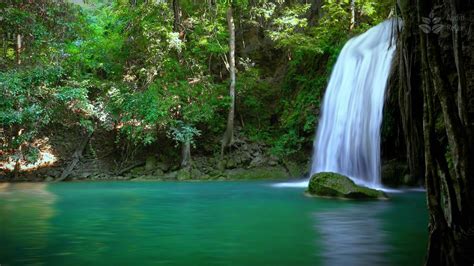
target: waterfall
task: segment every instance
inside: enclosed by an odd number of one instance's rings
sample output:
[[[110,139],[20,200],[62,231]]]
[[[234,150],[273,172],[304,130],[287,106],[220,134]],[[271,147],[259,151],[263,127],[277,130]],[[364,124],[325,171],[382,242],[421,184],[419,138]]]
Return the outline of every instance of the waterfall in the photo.
[[[397,20],[387,20],[370,29],[366,32],[349,40],[342,49],[332,72],[323,100],[322,111],[314,144],[314,148],[310,173],[327,172],[335,172],[348,176],[357,183],[372,187],[380,187],[380,153],[381,125],[385,91],[395,49],[395,45],[393,41],[393,24]],[[307,186],[308,181],[303,182],[279,184],[279,186]]]
[[[380,151],[381,127],[385,90],[395,49],[392,32],[394,20],[387,20],[364,33],[348,41],[343,48],[338,58],[332,74],[323,100],[322,111],[314,144],[314,149],[310,173],[327,172],[335,172],[348,176],[356,182],[372,187],[380,187]]]

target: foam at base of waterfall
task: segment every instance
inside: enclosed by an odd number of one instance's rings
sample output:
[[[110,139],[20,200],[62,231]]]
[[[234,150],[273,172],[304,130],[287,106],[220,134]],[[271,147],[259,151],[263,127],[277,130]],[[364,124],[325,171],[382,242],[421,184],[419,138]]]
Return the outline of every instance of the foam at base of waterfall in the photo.
[[[374,186],[370,184],[366,184],[363,182],[358,182],[354,181],[356,184],[374,189],[380,190],[389,193],[401,193],[405,191],[420,191],[420,192],[424,191],[423,188],[419,189],[395,189],[382,186],[383,185]],[[284,182],[273,184],[272,183],[272,187],[283,188],[307,188],[309,184],[309,179],[306,179],[302,181],[286,182]]]

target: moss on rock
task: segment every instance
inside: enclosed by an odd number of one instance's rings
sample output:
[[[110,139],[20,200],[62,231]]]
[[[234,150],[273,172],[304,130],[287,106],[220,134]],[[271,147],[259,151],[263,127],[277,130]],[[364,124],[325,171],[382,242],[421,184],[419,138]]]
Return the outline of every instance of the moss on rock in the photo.
[[[279,179],[288,178],[289,174],[285,170],[283,167],[276,166],[274,167],[259,167],[247,169],[238,168],[226,171],[225,170],[225,174],[228,179],[237,180],[260,179]]]
[[[357,185],[349,178],[345,176],[335,173],[324,172],[313,175],[309,183],[307,192],[312,195],[327,197],[343,198],[352,199],[388,199],[387,195],[384,192],[377,190]]]
[[[177,173],[177,177],[176,175],[177,180],[181,181],[185,180],[189,180],[192,179],[192,174],[190,169],[184,168],[182,169],[180,169]]]

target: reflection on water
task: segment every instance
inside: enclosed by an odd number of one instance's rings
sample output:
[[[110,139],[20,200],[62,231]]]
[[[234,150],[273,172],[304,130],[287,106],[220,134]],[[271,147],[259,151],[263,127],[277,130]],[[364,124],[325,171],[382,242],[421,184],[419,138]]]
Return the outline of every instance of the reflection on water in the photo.
[[[34,260],[42,251],[47,245],[47,239],[51,229],[49,221],[54,214],[54,210],[52,206],[55,200],[55,196],[47,190],[47,185],[40,183],[26,183],[10,184],[2,183],[0,186],[0,238],[2,242],[2,248],[0,252],[0,259],[6,259],[16,255],[9,252],[5,254],[3,252],[15,250],[15,254],[21,254],[21,258],[17,262],[23,264],[29,264],[38,262]],[[19,235],[15,233],[19,231],[28,232],[26,235]]]
[[[269,182],[144,183],[126,182],[33,184],[0,184],[0,265],[158,265],[336,265],[418,265],[422,263],[426,240],[426,209],[423,193],[401,193],[394,195],[390,201],[378,202],[351,202],[305,197],[301,189],[293,188],[284,189],[271,187]]]
[[[322,258],[325,265],[387,265],[388,263],[386,254],[388,253],[390,248],[387,244],[387,236],[382,227],[380,215],[386,207],[386,203],[382,203],[351,204],[351,206],[346,208],[338,208],[337,210],[314,213],[315,221],[315,230],[319,233],[324,244],[322,254]]]

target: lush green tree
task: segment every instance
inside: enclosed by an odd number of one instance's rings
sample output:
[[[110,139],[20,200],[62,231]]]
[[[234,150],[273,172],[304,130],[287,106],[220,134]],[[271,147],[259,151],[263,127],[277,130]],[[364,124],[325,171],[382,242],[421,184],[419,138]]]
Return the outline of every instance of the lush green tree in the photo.
[[[211,145],[216,154],[231,146],[236,135],[271,144],[274,153],[280,156],[290,156],[309,146],[312,141],[321,98],[333,64],[344,42],[353,35],[384,19],[390,10],[387,1],[338,1],[330,0],[308,4],[303,1],[209,1],[205,4],[190,0],[144,1],[87,1],[78,6],[65,1],[9,1],[1,3],[0,30],[3,48],[0,64],[6,70],[0,71],[1,84],[5,101],[1,102],[2,126],[2,150],[19,150],[22,144],[31,143],[44,128],[59,120],[65,125],[78,125],[90,132],[99,128],[117,131],[116,146],[126,154],[122,159],[125,164],[139,147],[156,145],[164,139],[181,147],[181,163],[182,167],[191,165],[191,150],[192,146]],[[259,43],[264,44],[249,54],[247,45],[257,47]],[[209,141],[223,135],[221,143]]]
[[[78,7],[62,0],[56,1],[47,0],[29,1],[7,0],[0,3],[0,32],[2,44],[2,51],[0,59],[0,67],[4,68],[22,64],[23,65],[59,63],[64,58],[64,46],[68,40],[72,39],[77,31],[77,17]]]
[[[87,92],[87,84],[81,81],[71,79],[62,65],[67,57],[65,50],[67,43],[75,39],[75,33],[78,28],[78,19],[79,9],[75,6],[63,1],[7,1],[0,4],[2,15],[0,21],[0,33],[2,37],[3,52],[0,58],[0,65],[7,70],[0,71],[1,100],[0,105],[0,149],[3,159],[16,162],[15,173],[21,161],[31,162],[38,158],[38,151],[35,139],[46,127],[55,122],[74,124],[83,122],[94,117],[94,107],[90,104]]]

